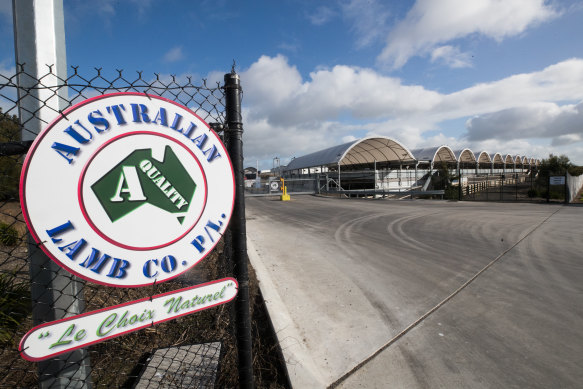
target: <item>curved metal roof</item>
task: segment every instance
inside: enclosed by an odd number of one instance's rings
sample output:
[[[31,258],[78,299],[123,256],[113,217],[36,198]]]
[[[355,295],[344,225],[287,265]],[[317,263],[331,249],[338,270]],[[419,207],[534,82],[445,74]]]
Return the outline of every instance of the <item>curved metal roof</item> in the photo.
[[[463,149],[454,151],[457,160],[460,162],[465,163],[474,163],[476,162],[476,158],[474,154],[471,149],[467,148]]]
[[[396,140],[383,136],[365,138],[322,150],[293,159],[287,166],[285,170],[291,170],[322,166],[350,165],[361,164],[365,164],[377,162],[390,162],[405,163],[414,162],[414,157],[408,149]]]
[[[417,161],[443,162],[457,162],[457,159],[454,153],[449,146],[443,145],[438,147],[417,149],[411,151],[413,155]]]
[[[489,154],[485,151],[482,151],[478,153],[475,153],[476,161],[479,163],[491,163],[491,159]]]
[[[340,160],[340,165],[345,165],[362,164],[378,162],[395,162],[404,163],[413,162],[415,159],[410,150],[396,140],[386,137],[368,137],[356,142],[345,151]]]
[[[504,161],[501,154],[499,153],[495,153],[491,156],[491,160],[496,164],[503,164],[504,162]]]
[[[491,155],[485,151],[474,153],[471,149],[467,148],[454,151],[447,145],[430,148],[422,148],[411,151],[401,143],[389,137],[377,136],[361,139],[335,146],[293,159],[284,169],[289,171],[299,169],[324,166],[340,166],[380,163],[406,164],[416,162],[445,162],[476,163],[490,163],[512,165],[540,165],[540,160],[519,155],[503,154],[496,152]]]

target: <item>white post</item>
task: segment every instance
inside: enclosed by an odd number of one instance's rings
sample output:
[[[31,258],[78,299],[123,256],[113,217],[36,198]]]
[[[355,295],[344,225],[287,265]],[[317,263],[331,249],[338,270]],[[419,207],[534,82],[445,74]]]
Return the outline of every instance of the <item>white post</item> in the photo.
[[[374,161],[374,198],[376,198],[377,180],[377,171],[376,158]]]
[[[67,77],[65,38],[63,6],[62,0],[45,0],[41,1],[27,0],[13,0],[13,8],[15,47],[19,90],[19,102],[20,118],[23,125],[22,141],[31,140],[68,105],[65,88],[59,88],[57,95],[54,89],[47,88],[29,89],[36,86],[47,87],[53,87],[62,83]],[[38,85],[40,78],[42,85]],[[25,74],[19,72],[23,69]]]
[[[339,161],[338,163],[338,190],[342,189],[341,188],[341,166]]]
[[[66,88],[59,88],[67,77],[63,0],[12,0],[13,13],[16,62],[18,77],[18,99],[20,122],[23,126],[21,134],[23,141],[31,141],[68,106]],[[29,250],[31,285],[31,295],[33,302],[33,321],[35,325],[81,313],[85,310],[82,285],[77,278],[49,259],[29,236]],[[63,388],[67,387],[84,388],[91,387],[89,360],[86,350],[76,350],[64,357],[38,362],[39,376],[39,388]]]

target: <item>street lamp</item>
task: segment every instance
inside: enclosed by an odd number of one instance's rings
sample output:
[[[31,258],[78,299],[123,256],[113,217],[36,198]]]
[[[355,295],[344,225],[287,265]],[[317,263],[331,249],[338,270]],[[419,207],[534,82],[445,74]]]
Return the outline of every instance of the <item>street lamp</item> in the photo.
[[[273,157],[273,171],[276,172],[276,167],[277,169],[277,176],[280,176],[279,169],[280,171],[280,161],[279,157],[275,157],[274,159]]]

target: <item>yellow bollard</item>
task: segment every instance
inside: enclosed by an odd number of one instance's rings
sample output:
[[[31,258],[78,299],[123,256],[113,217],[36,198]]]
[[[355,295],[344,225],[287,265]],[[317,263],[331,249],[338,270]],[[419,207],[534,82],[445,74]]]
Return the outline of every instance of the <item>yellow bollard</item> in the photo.
[[[287,194],[287,188],[285,185],[283,188],[283,194],[281,196],[281,201],[290,201],[290,195]]]
[[[290,201],[290,195],[287,194],[287,188],[285,185],[285,180],[282,178],[280,178],[282,185],[281,185],[283,192],[283,193],[280,197],[281,201]]]

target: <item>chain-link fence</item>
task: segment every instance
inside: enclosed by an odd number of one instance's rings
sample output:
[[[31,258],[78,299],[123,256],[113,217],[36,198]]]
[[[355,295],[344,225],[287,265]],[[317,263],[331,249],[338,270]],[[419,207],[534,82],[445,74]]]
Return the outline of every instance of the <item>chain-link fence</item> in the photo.
[[[465,177],[462,180],[462,200],[493,201],[550,202],[565,202],[567,190],[565,184],[557,185],[550,185],[548,176],[543,176],[534,171],[528,173],[483,174],[477,176]],[[454,195],[458,187],[455,187],[453,191]]]
[[[312,194],[317,193],[317,188],[318,178],[287,178],[283,180],[279,177],[266,177],[262,178],[245,179],[245,196],[279,196],[283,194],[283,188],[285,187],[288,194]]]
[[[225,90],[220,84],[209,85],[203,80],[200,85],[194,85],[191,79],[157,75],[146,79],[141,72],[130,74],[120,70],[114,77],[106,78],[100,68],[84,75],[74,66],[68,79],[56,79],[49,65],[46,76],[35,78],[20,64],[13,75],[0,74],[0,335],[0,387],[7,387],[155,387],[213,387],[216,382],[219,387],[236,386],[237,369],[232,306],[227,304],[106,341],[41,362],[29,362],[20,357],[18,349],[20,338],[34,326],[78,313],[91,311],[232,275],[230,240],[229,231],[206,259],[185,274],[171,281],[147,287],[130,289],[103,286],[83,281],[60,268],[51,260],[33,263],[29,259],[40,252],[40,247],[29,241],[19,202],[19,177],[24,155],[32,142],[21,139],[32,139],[28,125],[34,119],[49,124],[35,112],[19,110],[19,100],[38,98],[41,89],[52,98],[64,99],[67,107],[91,97],[112,92],[135,92],[161,96],[188,107],[209,123],[223,124],[225,120]],[[22,88],[22,79],[27,79],[26,88]],[[230,369],[232,374],[216,374]],[[21,86],[19,94],[17,79]]]

